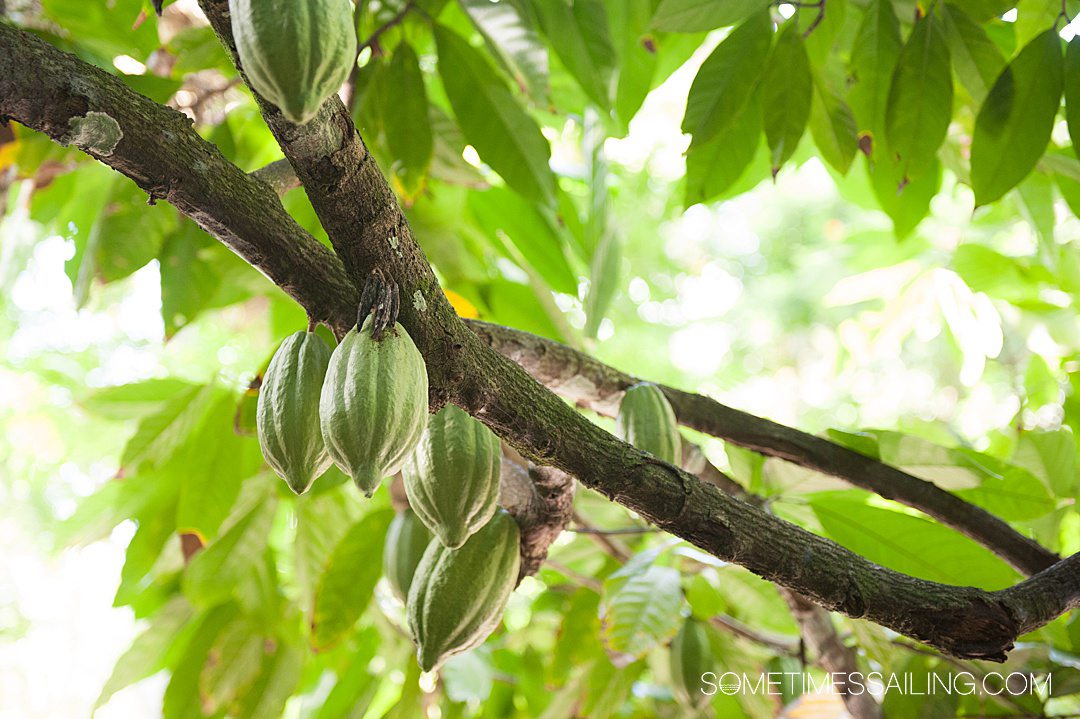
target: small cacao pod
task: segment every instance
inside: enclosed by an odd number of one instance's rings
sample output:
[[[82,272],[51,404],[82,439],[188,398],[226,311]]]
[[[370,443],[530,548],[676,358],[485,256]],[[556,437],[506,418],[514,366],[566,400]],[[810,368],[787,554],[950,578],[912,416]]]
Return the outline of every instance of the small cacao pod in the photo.
[[[489,429],[456,406],[448,404],[430,419],[419,443],[402,469],[404,485],[412,509],[445,546],[451,548],[461,547],[470,535],[485,525],[497,508],[499,493],[501,448],[499,440]]]
[[[519,529],[514,519],[504,510],[498,510],[489,522],[457,549],[446,548],[437,539],[430,542],[413,578],[406,605],[408,622],[417,650],[418,663],[425,672],[436,669],[448,658],[480,645],[498,625],[510,595],[517,581],[520,564]]]
[[[383,478],[398,472],[422,434],[428,415],[428,379],[423,358],[405,329],[397,322],[377,340],[372,337],[373,318],[369,316],[359,330],[355,327],[346,334],[331,356],[320,398],[320,415],[322,434],[331,458],[367,496],[371,496]]]
[[[259,391],[256,416],[257,433],[263,455],[270,467],[298,494],[305,492],[316,478],[326,471],[331,463],[320,429],[319,411],[320,395],[332,351],[321,338],[311,332],[301,331],[289,336],[280,346],[269,363]]]
[[[352,3],[348,0],[229,0],[232,30],[241,64],[251,86],[260,96],[277,106],[290,122],[302,124],[313,118],[324,101],[340,89],[356,62],[356,40]]]
[[[616,422],[616,435],[625,441],[665,462],[678,466],[681,461],[681,440],[675,415],[668,401],[658,386],[652,383],[642,382],[627,389],[621,402]]]
[[[706,673],[715,671],[713,655],[705,627],[690,616],[685,622],[670,644],[670,670],[675,696],[686,707],[691,710],[701,710],[709,700],[709,696],[703,691],[704,685],[701,677]]]
[[[383,572],[396,596],[403,601],[407,598],[410,586],[417,567],[432,537],[430,531],[410,508],[396,514],[389,526],[385,540],[383,558]]]

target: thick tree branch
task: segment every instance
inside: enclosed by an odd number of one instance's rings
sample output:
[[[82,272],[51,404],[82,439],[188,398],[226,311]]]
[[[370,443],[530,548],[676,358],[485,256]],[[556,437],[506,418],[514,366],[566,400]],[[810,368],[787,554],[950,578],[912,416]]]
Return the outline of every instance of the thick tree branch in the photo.
[[[314,121],[301,129],[289,125],[267,109],[266,120],[300,177],[351,277],[355,280],[377,265],[392,274],[402,287],[403,309],[400,319],[428,361],[432,408],[452,400],[479,418],[533,462],[555,466],[659,526],[724,560],[736,562],[765,578],[795,589],[823,606],[874,621],[957,656],[1001,660],[1017,635],[1074,606],[1079,589],[1074,557],[1012,589],[996,592],[926,582],[879,567],[839,546],[722,494],[719,490],[614,438],[553,395],[517,366],[488,347],[458,319],[444,297],[388,186],[367,152],[339,100],[331,98]],[[119,81],[69,64],[78,62],[19,32],[0,27],[0,112],[67,140],[68,121],[92,111],[112,114],[126,136],[108,152],[86,142],[81,131],[75,136],[106,162],[126,140],[155,148],[159,164],[170,154],[161,147],[186,129],[180,122],[159,133],[157,126],[133,127],[153,119],[149,109],[142,113],[101,102],[91,105],[89,84],[116,93]],[[193,193],[204,180],[191,180],[208,152],[201,140],[187,170],[161,186],[144,175],[148,189],[167,189],[170,198],[205,216]],[[76,97],[76,106],[54,118],[39,85],[66,86],[66,96],[52,99],[62,104]],[[227,2],[203,2],[219,33],[228,41]],[[313,271],[307,282],[292,281],[293,296],[314,293],[301,302],[313,303],[326,289],[308,287],[312,277],[327,277],[326,267]],[[244,185],[252,180],[221,162],[229,182]],[[9,78],[46,66],[30,86]],[[275,263],[259,246],[246,247],[246,257]],[[216,228],[228,244],[240,236],[227,226]],[[214,209],[228,194],[200,198]],[[279,206],[271,196],[259,210],[265,214]],[[285,243],[284,256],[296,255],[297,247]],[[125,162],[113,166],[134,172]],[[207,191],[227,191],[214,185]]]
[[[724,405],[708,397],[662,386],[681,424],[748,449],[830,475],[923,512],[988,548],[1027,576],[1053,565],[1060,557],[1019,533],[999,518],[922,479],[824,439]],[[468,323],[490,346],[514,360],[542,383],[584,407],[608,416],[616,415],[623,391],[641,380],[557,342],[509,328],[473,320]]]

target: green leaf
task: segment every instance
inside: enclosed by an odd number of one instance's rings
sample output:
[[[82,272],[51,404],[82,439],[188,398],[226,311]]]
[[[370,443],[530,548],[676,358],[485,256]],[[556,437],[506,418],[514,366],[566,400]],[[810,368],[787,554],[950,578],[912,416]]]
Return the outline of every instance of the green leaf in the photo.
[[[1045,486],[1033,474],[1022,468],[1001,461],[988,455],[964,448],[952,449],[951,455],[958,466],[965,466],[980,474],[979,486],[969,489],[957,490],[956,495],[985,509],[992,514],[1009,521],[1028,521],[1042,516],[1055,509],[1055,504],[1048,494]]]
[[[116,420],[136,419],[161,410],[169,402],[182,393],[192,394],[196,387],[187,381],[171,378],[152,379],[121,385],[115,385],[89,390],[77,399],[78,406],[100,417]]]
[[[262,559],[276,508],[276,502],[272,496],[264,492],[253,494],[251,501],[247,502],[233,522],[223,534],[194,556],[184,573],[182,584],[185,595],[197,606],[210,607],[232,597],[234,591]],[[263,477],[262,481],[272,481],[270,477]]]
[[[453,702],[471,702],[477,704],[485,702],[491,694],[493,686],[493,668],[482,651],[474,650],[452,657],[446,661],[440,672],[447,698]]]
[[[1056,33],[1055,22],[1064,8],[1061,0],[1017,0],[1015,5],[1017,12],[1016,20],[1013,24],[1017,45],[1022,47],[1049,28]]]
[[[374,628],[369,627],[358,632],[357,640],[350,645],[348,663],[344,670],[338,672],[336,682],[315,715],[315,719],[347,719],[358,716],[362,717],[374,698],[379,687],[382,675],[369,672],[370,662],[381,648],[382,639]]]
[[[205,712],[214,713],[225,708],[248,690],[259,676],[270,639],[249,623],[241,621],[229,625],[220,633],[209,652],[209,657],[200,674],[199,681],[199,692]]]
[[[895,234],[900,239],[907,237],[929,213],[931,201],[941,188],[942,174],[942,164],[935,158],[927,170],[914,178],[904,178],[900,163],[893,162],[886,147],[884,152],[874,156],[881,158],[875,163],[868,157],[867,164],[874,194],[881,208],[892,220]]]
[[[976,104],[981,105],[994,82],[1005,65],[1005,59],[1000,50],[987,34],[984,28],[970,17],[959,6],[947,2],[942,8],[942,18],[953,67],[960,81]]]
[[[890,81],[902,46],[899,25],[891,0],[872,0],[866,9],[853,43],[851,52],[850,73],[853,82],[849,92],[849,101],[860,130],[869,132],[876,143],[884,140],[885,116]]]
[[[1036,37],[1010,63],[995,82],[977,117],[971,147],[972,182],[977,207],[998,199],[1015,186],[1033,169],[1048,145],[1055,116],[1061,99],[1063,79],[1063,63],[1060,41],[1055,30],[1050,29]]]
[[[615,667],[625,667],[674,636],[680,626],[683,601],[679,572],[673,568],[647,564],[643,567],[627,565],[604,582],[604,593],[600,609],[601,637],[605,648]]]
[[[191,622],[195,611],[183,597],[175,597],[156,613],[150,625],[137,636],[125,652],[120,656],[94,705],[95,709],[102,706],[118,691],[152,675],[168,666],[171,658],[175,658],[186,646],[196,625]]]
[[[767,0],[661,0],[653,17],[652,24],[654,29],[664,31],[696,33],[733,25],[769,6]]]
[[[608,18],[612,42],[618,58],[618,71],[614,105],[615,113],[625,129],[641,106],[652,87],[660,61],[661,52],[672,53],[666,46],[663,51],[657,49],[657,39],[648,33],[653,6],[652,0],[626,0],[626,2],[608,4]]]
[[[458,35],[438,24],[435,31],[439,57],[438,67],[448,97],[466,138],[482,159],[504,178],[509,185],[529,200],[547,203],[553,202],[555,185],[549,166],[550,148],[536,123],[515,100],[483,57]]]
[[[603,0],[541,0],[533,5],[539,16],[540,22],[548,41],[566,68],[591,100],[601,107],[607,109],[611,107],[614,73],[616,57],[611,41]]]
[[[987,550],[966,537],[927,518],[868,504],[841,494],[820,493],[809,501],[826,535],[846,548],[890,569],[935,582],[975,586],[989,590],[1011,586],[1016,580],[1016,572]]]
[[[384,540],[393,512],[388,509],[378,509],[368,513],[351,528],[334,550],[318,585],[311,619],[312,643],[316,650],[324,650],[339,642],[352,628],[366,608],[382,571],[381,560]]]
[[[815,76],[813,85],[814,89],[809,125],[814,142],[824,160],[842,175],[846,174],[852,164],[857,148],[856,125],[850,108],[826,78],[818,72]]]
[[[1016,6],[1015,0],[953,0],[953,3],[971,17],[975,22],[982,23],[998,18],[1007,11]]]
[[[415,51],[408,43],[401,43],[395,50],[385,78],[382,108],[387,144],[392,155],[392,164],[390,169],[400,185],[407,204],[424,188],[433,153],[433,138],[428,116],[428,104],[423,77]]]
[[[1067,427],[1051,431],[1030,431],[1022,433],[1012,462],[1027,469],[1040,479],[1056,496],[1064,498],[1075,497],[1080,493],[1080,485],[1077,481],[1076,464],[1077,445],[1072,431]]]
[[[900,159],[905,177],[915,176],[929,169],[945,137],[952,114],[953,91],[949,52],[940,22],[934,13],[917,22],[901,52],[891,81],[886,112],[886,137],[889,147]]]
[[[1073,146],[1073,150],[1080,158],[1080,34],[1070,40],[1067,47],[1064,72],[1064,93],[1066,108],[1066,117],[1069,134]]]
[[[198,688],[199,678],[213,644],[223,629],[236,619],[238,612],[235,604],[218,605],[204,613],[194,622],[195,626],[191,639],[187,644],[182,655],[172,666],[171,677],[163,698],[163,719],[195,719],[206,715],[202,710]]]
[[[762,107],[764,119],[764,129],[771,153],[772,170],[775,177],[780,168],[793,154],[805,130],[810,114],[813,89],[813,80],[803,39],[795,23],[787,23],[780,32],[769,58],[762,80]]]
[[[191,221],[182,221],[177,231],[165,240],[159,260],[161,271],[162,316],[165,324],[166,337],[170,338],[210,306],[212,300],[222,283],[222,278],[218,272],[199,256],[200,245],[209,241],[204,232]]]
[[[486,191],[470,193],[468,199],[469,207],[479,224],[496,244],[509,243],[511,247],[511,259],[524,261],[554,290],[572,295],[577,293],[577,278],[567,262],[562,239],[551,219],[533,204],[505,188],[492,188]]]
[[[256,473],[262,465],[262,458],[257,441],[253,438],[239,436],[234,429],[235,416],[238,398],[230,392],[218,389],[213,403],[198,427],[194,428],[164,471],[179,477],[181,489],[176,518],[179,531],[196,533],[206,541],[214,538],[222,522],[229,514],[239,495],[243,481]]]
[[[548,52],[528,18],[514,2],[492,2],[488,0],[461,0],[462,7],[481,33],[492,52],[522,91],[537,103],[546,102],[548,91]]]
[[[744,174],[756,156],[763,130],[763,120],[760,102],[755,98],[751,99],[726,132],[703,144],[692,144],[686,154],[686,192],[685,203],[687,207],[700,202],[706,202],[723,196]]]
[[[747,104],[763,70],[771,46],[772,30],[768,13],[762,12],[750,17],[730,33],[702,64],[691,86],[681,129],[693,135],[693,145],[699,145],[711,139],[729,127]]]
[[[121,458],[121,467],[130,469],[139,461],[146,460],[157,463],[169,458],[199,424],[219,396],[220,390],[211,386],[191,386],[169,400],[155,413],[144,418],[139,424],[134,434],[127,443]]]
[[[286,702],[296,689],[301,679],[305,656],[303,649],[291,643],[279,643],[276,651],[271,655],[265,657],[260,673],[251,689],[239,700],[236,710],[231,715],[239,719],[279,719],[283,714]]]

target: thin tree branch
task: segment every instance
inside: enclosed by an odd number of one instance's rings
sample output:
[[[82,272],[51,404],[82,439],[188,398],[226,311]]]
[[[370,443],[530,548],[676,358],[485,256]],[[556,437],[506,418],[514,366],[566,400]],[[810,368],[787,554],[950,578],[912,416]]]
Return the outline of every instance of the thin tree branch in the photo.
[[[462,324],[446,301],[385,180],[365,148],[337,97],[326,102],[315,120],[300,129],[287,123],[271,108],[263,107],[265,119],[297,172],[351,278],[360,278],[377,265],[394,276],[402,289],[403,307],[400,319],[428,362],[432,409],[450,400],[479,418],[533,462],[555,466],[669,532],[726,561],[733,561],[770,580],[795,589],[822,606],[874,621],[956,656],[1002,660],[1017,635],[1074,606],[1080,591],[1076,560],[1068,560],[1012,589],[994,592],[927,582],[877,566],[842,547],[723,494],[719,490],[614,438],[542,387],[515,364],[492,350]],[[135,113],[122,105],[132,98],[120,95],[120,82],[16,30],[0,26],[0,113],[89,149],[94,156],[130,171],[132,166],[117,158],[151,150],[156,161],[170,155],[161,146],[191,129],[178,122],[163,134],[153,112]],[[229,215],[221,205],[230,194],[191,195],[199,188],[209,193],[226,188],[200,186],[207,147],[201,140],[185,160],[191,163],[170,188],[143,178],[148,191],[184,203],[213,231],[215,214]],[[106,148],[83,121],[100,130],[100,118],[86,113],[110,114],[125,136]],[[231,42],[225,0],[202,2],[219,35]],[[301,303],[313,303],[327,292],[305,284],[328,275],[324,266],[292,288]],[[238,244],[255,263],[281,263],[257,247]],[[233,184],[261,186],[221,161]],[[239,236],[226,226],[217,228],[227,243]],[[263,210],[279,206],[267,189]],[[295,257],[298,247],[286,243],[281,254]],[[103,98],[95,93],[99,85],[110,89]]]
[[[1027,576],[1053,565],[1060,557],[1022,535],[999,518],[926,481],[827,440],[724,405],[708,397],[662,385],[680,424],[746,448],[842,479],[851,484],[919,510],[976,541],[999,556]],[[550,389],[601,415],[615,416],[624,389],[642,381],[562,344],[524,332],[470,319],[467,323],[485,342],[517,363]]]

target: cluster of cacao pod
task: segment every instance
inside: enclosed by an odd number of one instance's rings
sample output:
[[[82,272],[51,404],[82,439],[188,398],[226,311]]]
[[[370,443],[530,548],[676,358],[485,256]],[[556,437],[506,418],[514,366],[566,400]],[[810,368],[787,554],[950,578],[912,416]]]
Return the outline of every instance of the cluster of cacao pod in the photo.
[[[659,387],[653,383],[641,382],[627,389],[621,401],[616,421],[616,435],[639,449],[650,453],[662,461],[679,466],[682,454],[681,439],[675,414],[670,404]]]
[[[422,437],[402,469],[402,477],[410,508],[397,516],[388,534],[384,556],[384,573],[396,594],[405,601],[409,629],[417,646],[417,657],[423,671],[437,669],[446,659],[480,645],[498,625],[520,570],[519,529],[513,517],[498,507],[501,451],[497,436],[458,407],[449,404],[431,418]],[[418,543],[429,536],[421,555]]]
[[[361,327],[352,328],[332,352],[323,340],[313,332],[297,332],[282,343],[269,364],[260,389],[257,412],[257,432],[264,458],[298,495],[335,462],[367,496],[371,496],[383,477],[397,473],[422,435],[427,418],[428,386],[425,362],[406,330],[396,322],[377,338],[374,334],[375,316],[368,316]]]
[[[259,95],[279,108],[284,116],[293,123],[302,124],[313,118],[325,100],[340,89],[355,65],[357,44],[353,16],[353,3],[347,0],[229,0],[232,31],[241,65],[251,86]]]

